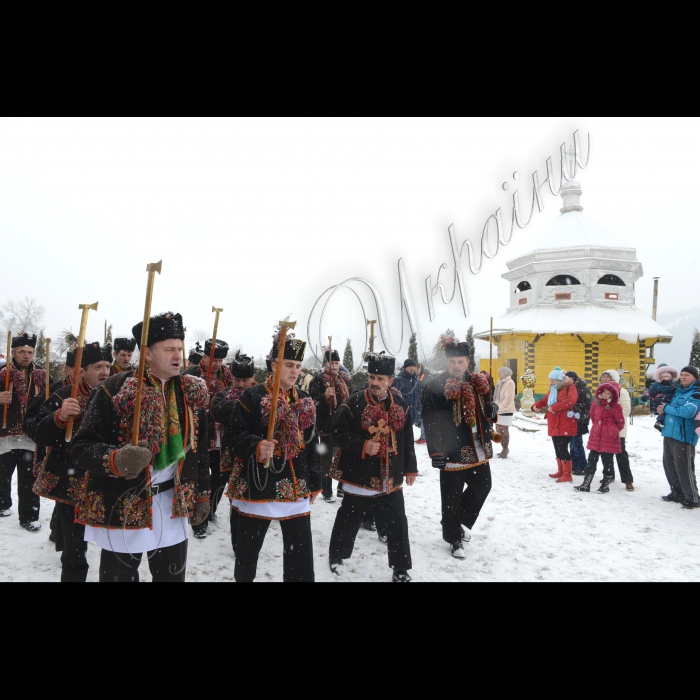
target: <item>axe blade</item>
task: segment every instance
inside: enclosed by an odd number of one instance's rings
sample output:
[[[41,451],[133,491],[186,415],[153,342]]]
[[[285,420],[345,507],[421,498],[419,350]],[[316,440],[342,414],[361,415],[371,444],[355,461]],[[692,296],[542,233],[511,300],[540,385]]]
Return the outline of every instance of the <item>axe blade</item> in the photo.
[[[79,310],[87,311],[91,310],[96,311],[98,310],[99,302],[89,305],[87,304],[79,305]]]
[[[147,272],[157,272],[159,275],[162,274],[162,261],[163,263],[162,259],[160,262],[147,265]]]
[[[219,313],[219,314],[224,312],[224,309],[220,309],[215,307],[212,307],[212,313]]]
[[[286,328],[288,329],[295,330],[297,323],[298,322],[280,321],[278,325],[282,328]]]

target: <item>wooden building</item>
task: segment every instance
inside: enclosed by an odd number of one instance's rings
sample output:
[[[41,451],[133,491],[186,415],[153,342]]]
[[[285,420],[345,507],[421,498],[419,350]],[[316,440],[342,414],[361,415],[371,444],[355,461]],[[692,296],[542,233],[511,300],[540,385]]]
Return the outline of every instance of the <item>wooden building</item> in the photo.
[[[652,351],[657,343],[671,343],[672,335],[635,306],[635,285],[645,272],[636,252],[585,214],[580,204],[581,185],[573,179],[562,190],[564,205],[561,215],[546,233],[535,250],[508,263],[508,271],[503,277],[510,282],[510,311],[495,323],[494,342],[498,346],[499,366],[509,366],[518,380],[530,368],[539,377],[535,392],[539,398],[549,390],[548,376],[555,366],[575,371],[593,387],[598,385],[600,375],[607,369],[619,369],[632,394],[641,395],[644,389],[648,366],[655,364]],[[489,341],[489,331],[476,335],[479,339]],[[487,359],[481,369],[489,369]]]

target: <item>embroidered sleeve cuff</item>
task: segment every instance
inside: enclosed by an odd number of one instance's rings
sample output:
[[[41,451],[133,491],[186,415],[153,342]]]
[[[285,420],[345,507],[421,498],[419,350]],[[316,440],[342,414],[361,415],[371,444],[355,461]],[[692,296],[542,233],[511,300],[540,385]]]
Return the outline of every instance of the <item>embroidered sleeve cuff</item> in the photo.
[[[109,460],[109,464],[110,470],[114,476],[121,479],[122,476],[117,469],[115,465],[115,457],[117,453],[117,449],[111,453]]]
[[[60,416],[60,411],[57,411],[54,415],[54,419],[56,424],[59,428],[64,429],[67,427],[68,423],[66,422],[61,421]]]
[[[429,455],[431,459],[433,459],[437,457],[445,457],[445,454],[443,453],[434,453],[436,454],[431,454]]]

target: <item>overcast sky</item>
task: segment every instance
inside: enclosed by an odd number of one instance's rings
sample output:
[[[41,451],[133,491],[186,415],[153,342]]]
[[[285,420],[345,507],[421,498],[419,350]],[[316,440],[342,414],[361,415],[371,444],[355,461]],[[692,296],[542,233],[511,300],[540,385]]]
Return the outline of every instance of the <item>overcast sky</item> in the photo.
[[[662,276],[661,311],[679,311],[699,306],[698,275],[700,215],[694,204],[700,182],[700,118],[498,118],[324,117],[314,118],[142,117],[0,117],[0,229],[2,233],[0,300],[33,295],[47,308],[47,333],[55,338],[62,328],[78,329],[81,303],[101,302],[99,312],[91,317],[88,339],[101,339],[105,318],[114,325],[117,335],[127,334],[143,315],[147,263],[163,259],[163,274],[156,282],[154,311],[181,311],[189,330],[213,328],[212,306],[224,307],[219,336],[255,355],[269,351],[273,325],[290,313],[300,324],[297,335],[306,339],[306,325],[312,306],[325,289],[350,277],[363,277],[379,288],[388,312],[392,351],[399,347],[400,331],[397,261],[403,257],[424,346],[431,346],[447,326],[463,335],[471,324],[484,331],[490,316],[500,317],[509,305],[509,284],[501,278],[508,260],[532,248],[558,215],[562,201],[543,188],[545,212],[534,214],[533,221],[475,277],[465,268],[472,314],[465,320],[458,300],[449,306],[436,303],[437,320],[429,322],[424,279],[452,261],[447,230],[454,223],[459,239],[479,242],[486,219],[501,206],[508,222],[515,189],[520,189],[525,217],[532,201],[532,173],[546,179],[546,159],[552,157],[557,167],[560,144],[572,144],[574,130],[593,140],[589,168],[579,173],[586,213],[637,249],[646,272],[637,289],[637,306],[650,314],[654,276]],[[343,344],[350,335],[358,349],[365,343],[362,312],[351,294],[344,291],[329,307],[324,332]],[[450,268],[443,277],[449,293],[453,278]]]

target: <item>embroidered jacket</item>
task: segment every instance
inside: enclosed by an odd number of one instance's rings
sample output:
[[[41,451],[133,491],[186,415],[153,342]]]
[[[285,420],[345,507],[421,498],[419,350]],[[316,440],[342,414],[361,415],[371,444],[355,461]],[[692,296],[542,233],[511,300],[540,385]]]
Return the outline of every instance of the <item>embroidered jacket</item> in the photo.
[[[226,494],[230,499],[257,503],[294,503],[311,495],[320,493],[322,489],[320,469],[314,458],[313,438],[315,433],[315,413],[312,403],[305,392],[293,387],[286,396],[280,395],[280,403],[290,400],[293,405],[306,399],[310,402],[309,424],[296,439],[300,442],[298,455],[287,460],[283,455],[276,454],[270,469],[266,469],[258,460],[258,445],[267,438],[267,423],[263,421],[264,404],[270,401],[272,394],[265,383],[248,389],[241,397],[235,406],[230,422],[225,431],[225,446],[230,447],[233,460],[233,469]]]
[[[25,435],[36,442],[34,430],[42,408],[46,400],[45,391],[31,400],[24,419],[23,428]],[[46,457],[46,448],[38,445],[36,447],[33,474],[36,478],[39,473],[39,469]],[[50,396],[66,386],[70,387],[70,382],[54,382],[50,388]]]
[[[12,390],[12,401],[8,408],[7,430],[2,429],[2,418],[0,418],[0,439],[11,436],[24,436],[23,424],[25,416],[31,402],[45,390],[46,372],[32,364],[26,369],[19,369],[13,360],[7,365],[12,367],[10,378]],[[6,367],[0,373],[0,392],[5,392],[5,385]],[[4,412],[4,406],[0,406],[0,417]]]
[[[229,369],[222,367],[217,374],[212,374],[211,386],[208,387],[210,397],[213,397],[222,391],[225,391],[231,387],[233,383],[233,375]],[[209,450],[214,451],[222,448],[218,447],[217,430],[223,432],[224,424],[214,418],[209,409],[207,415],[210,427],[209,434]],[[192,376],[200,378],[206,382],[208,370],[204,366],[203,362],[198,366],[190,368],[183,373],[184,376]],[[223,445],[223,434],[221,444]]]
[[[221,452],[220,471],[226,473],[232,471],[233,467],[233,458],[231,448],[225,438],[225,431],[231,420],[235,406],[238,400],[245,391],[231,388],[227,390],[222,391],[212,398],[210,411],[212,420],[221,426],[222,434],[222,445]]]
[[[44,458],[36,463],[34,492],[41,497],[74,506],[78,506],[78,499],[86,473],[72,461],[70,445],[65,441],[67,424],[60,421],[60,410],[65,399],[71,398],[71,386],[58,389],[42,406],[39,415],[33,423],[30,436],[36,442],[39,449],[43,451]],[[78,400],[84,413],[74,418],[74,435],[77,434],[92,392],[86,384],[82,383],[79,390]]]
[[[384,413],[390,412],[391,398],[403,415],[404,426],[399,430],[393,430],[387,435],[389,444],[388,466],[382,461],[381,454],[374,457],[367,456],[365,452],[365,444],[374,438],[363,419],[369,405],[366,392],[358,392],[351,396],[343,405],[336,415],[333,426],[333,440],[336,447],[331,472],[332,478],[342,483],[382,493],[386,482],[387,494],[402,489],[405,476],[418,474],[413,427],[409,406],[399,395],[392,392],[385,402],[377,404]]]
[[[135,367],[130,366],[129,369],[125,370],[116,362],[111,365],[110,372],[110,376],[113,376],[125,373],[133,372]]]
[[[107,529],[121,529],[134,530],[151,528],[153,520],[151,488],[147,470],[135,480],[127,480],[119,475],[114,468],[114,456],[119,449],[131,443],[133,424],[133,408],[131,414],[132,420],[120,418],[115,407],[114,398],[119,396],[133,373],[124,373],[110,378],[94,392],[80,429],[74,439],[71,454],[77,466],[89,473],[82,485],[76,516],[81,524]],[[181,376],[174,379],[179,420],[183,430],[183,441],[188,451],[176,474],[173,513],[174,518],[193,517],[196,503],[210,501],[209,453],[207,449],[198,449],[200,444],[208,445],[208,424],[206,414],[206,390],[198,378]],[[200,405],[193,405],[187,398],[188,394],[202,396]]]
[[[454,465],[461,465],[463,470],[478,466],[493,458],[493,448],[491,436],[492,424],[496,417],[493,405],[490,401],[488,382],[480,375],[466,375],[465,382],[471,383],[476,399],[474,409],[474,416],[478,435],[481,441],[486,459],[480,462],[472,426],[461,414],[462,407],[457,400],[446,398],[446,389],[450,378],[447,373],[443,373],[432,380],[426,387],[423,397],[423,418],[430,457],[445,456],[450,470],[459,471]]]
[[[317,428],[318,434],[322,437],[327,437],[331,435],[333,427],[334,420],[343,404],[343,400],[338,400],[337,406],[333,405],[333,410],[331,413],[331,406],[326,399],[325,394],[327,386],[328,375],[321,373],[312,380],[309,390],[310,395],[316,405],[317,415]],[[343,372],[338,378],[338,382],[343,382],[346,388],[345,390],[347,398],[354,393],[352,383],[350,376]]]

